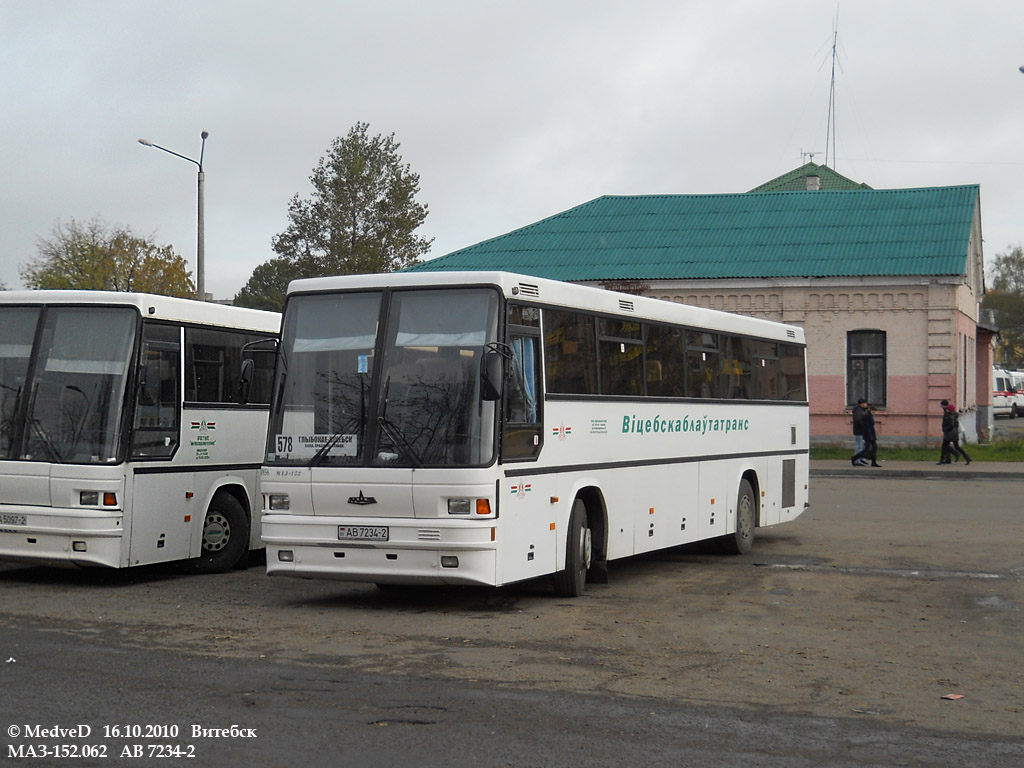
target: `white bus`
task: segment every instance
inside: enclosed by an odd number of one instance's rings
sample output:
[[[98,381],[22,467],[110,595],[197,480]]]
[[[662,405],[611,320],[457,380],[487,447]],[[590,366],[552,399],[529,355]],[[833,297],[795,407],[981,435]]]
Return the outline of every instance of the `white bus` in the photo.
[[[280,314],[151,295],[84,291],[0,291],[0,559],[46,565],[126,567],[192,558],[198,572],[219,572],[244,563],[251,548],[261,547],[256,484],[265,440],[273,366],[273,340],[279,333]],[[239,404],[240,395],[248,395],[248,404]]]
[[[756,527],[791,521],[804,511],[808,498],[808,410],[803,331],[773,322],[554,281],[494,272],[414,272],[301,280],[291,283],[285,310],[261,492],[264,499],[263,533],[269,574],[400,584],[433,583],[500,585],[553,573],[557,594],[579,596],[586,580],[605,581],[608,561],[698,540],[718,539],[733,553],[749,551]]]

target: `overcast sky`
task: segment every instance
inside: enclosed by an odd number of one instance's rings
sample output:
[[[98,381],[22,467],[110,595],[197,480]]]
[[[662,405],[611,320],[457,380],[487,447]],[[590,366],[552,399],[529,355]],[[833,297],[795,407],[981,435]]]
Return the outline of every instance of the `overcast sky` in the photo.
[[[433,239],[432,257],[499,235],[605,194],[742,192],[801,165],[808,151],[825,162],[833,29],[838,29],[835,153],[827,156],[834,170],[876,188],[980,184],[986,261],[1024,238],[1024,16],[1023,2],[755,0],[514,0],[238,1],[0,0],[0,146],[4,147],[0,193],[0,281],[21,288],[19,271],[57,222],[98,217],[175,248],[195,270],[197,166],[137,143],[140,137],[198,160],[201,130],[210,131],[206,146],[206,286],[216,298],[232,298],[259,264],[273,257],[270,238],[286,229],[289,198],[310,195],[309,176],[334,139],[362,120],[371,135],[394,133],[404,160],[421,176],[420,200],[431,210],[419,234]]]

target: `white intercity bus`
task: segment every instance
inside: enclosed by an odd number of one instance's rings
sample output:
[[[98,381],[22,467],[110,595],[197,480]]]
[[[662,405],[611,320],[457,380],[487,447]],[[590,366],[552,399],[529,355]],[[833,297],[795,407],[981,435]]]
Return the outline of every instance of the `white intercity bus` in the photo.
[[[251,548],[261,547],[256,486],[266,434],[279,314],[146,294],[82,291],[0,291],[0,559],[45,565],[125,567],[191,558],[199,572],[219,572],[244,563]]]
[[[497,272],[411,272],[299,280],[291,283],[284,315],[261,490],[268,574],[399,584],[466,584],[499,585],[551,574],[557,594],[579,596],[586,581],[606,581],[608,561],[699,540],[716,539],[735,554],[749,551],[756,528],[794,520],[808,504],[808,410],[804,336],[800,327],[555,281]]]

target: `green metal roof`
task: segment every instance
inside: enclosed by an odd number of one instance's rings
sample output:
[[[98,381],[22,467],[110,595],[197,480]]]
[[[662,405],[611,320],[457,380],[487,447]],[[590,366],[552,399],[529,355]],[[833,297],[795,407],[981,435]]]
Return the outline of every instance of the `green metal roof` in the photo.
[[[974,218],[980,200],[978,185],[916,189],[782,192],[694,195],[604,196],[498,237],[410,267],[414,270],[504,270],[566,281],[927,275],[953,275],[965,273]]]
[[[808,179],[816,177],[820,185],[819,190],[872,189],[868,185],[854,181],[838,173],[827,166],[810,162],[802,166],[754,188],[751,192],[784,191],[808,191]]]

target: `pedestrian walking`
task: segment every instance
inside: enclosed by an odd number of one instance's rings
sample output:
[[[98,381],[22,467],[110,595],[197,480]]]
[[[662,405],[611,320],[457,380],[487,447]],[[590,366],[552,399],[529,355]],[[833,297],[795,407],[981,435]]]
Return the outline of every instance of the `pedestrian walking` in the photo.
[[[942,449],[939,464],[949,464],[951,456],[957,463],[962,455],[967,466],[972,461],[967,454],[959,445],[960,431],[959,418],[955,404],[947,404],[942,424],[943,436]]]
[[[863,427],[863,418],[867,405],[867,400],[863,398],[858,399],[857,404],[852,410],[852,430],[855,440],[855,454],[860,454],[864,448]],[[867,460],[861,459],[856,463],[863,466],[868,464]]]
[[[864,447],[851,458],[851,464],[856,467],[859,461],[869,458],[871,467],[881,467],[877,462],[877,436],[874,417],[869,404],[865,402],[863,406],[864,410],[861,420],[861,429]]]
[[[950,464],[949,447],[945,440],[943,439],[941,446],[940,458],[936,465]],[[949,400],[941,399],[940,404],[942,415],[942,425],[939,430],[945,435],[945,426],[947,418],[947,408],[949,404]]]

